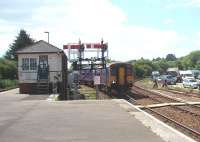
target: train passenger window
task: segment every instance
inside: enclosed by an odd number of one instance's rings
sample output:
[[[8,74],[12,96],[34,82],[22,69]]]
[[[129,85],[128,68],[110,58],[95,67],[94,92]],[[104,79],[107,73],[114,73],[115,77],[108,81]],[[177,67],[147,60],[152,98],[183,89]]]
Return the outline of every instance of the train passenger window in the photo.
[[[117,76],[117,72],[116,68],[111,68],[111,75],[115,76],[116,74]]]
[[[127,75],[132,75],[132,70],[129,66],[127,69]]]

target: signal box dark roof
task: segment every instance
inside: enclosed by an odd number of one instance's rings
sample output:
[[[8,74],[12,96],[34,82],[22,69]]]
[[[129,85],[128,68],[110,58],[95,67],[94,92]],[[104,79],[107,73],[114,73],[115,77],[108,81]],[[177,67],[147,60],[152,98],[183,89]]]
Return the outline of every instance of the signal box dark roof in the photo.
[[[16,50],[16,54],[20,54],[33,53],[59,53],[64,51],[62,50],[57,47],[46,42],[42,40],[41,40],[37,42],[32,45],[28,46],[18,50],[17,52]]]

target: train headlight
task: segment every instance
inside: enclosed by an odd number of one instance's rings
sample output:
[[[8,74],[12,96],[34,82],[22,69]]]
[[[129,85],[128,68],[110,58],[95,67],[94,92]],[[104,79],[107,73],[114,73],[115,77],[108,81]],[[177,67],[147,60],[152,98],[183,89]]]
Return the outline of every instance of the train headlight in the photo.
[[[115,84],[117,82],[114,80],[113,79],[112,84]]]

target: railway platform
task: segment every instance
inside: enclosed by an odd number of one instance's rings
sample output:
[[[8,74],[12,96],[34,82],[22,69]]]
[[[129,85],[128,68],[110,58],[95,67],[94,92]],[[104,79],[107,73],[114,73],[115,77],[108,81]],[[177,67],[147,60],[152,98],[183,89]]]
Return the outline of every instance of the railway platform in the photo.
[[[13,142],[17,141],[24,142],[33,142],[37,141],[42,142],[81,142],[127,142],[160,142],[169,141],[171,136],[171,141],[176,141],[189,142],[189,138],[182,135],[159,122],[155,122],[155,120],[130,104],[123,100],[93,100],[71,101],[53,101],[30,99],[25,99],[27,95],[14,94],[14,91],[6,93],[0,93],[0,109],[1,107],[0,116],[0,142]],[[161,134],[157,133],[159,130]],[[163,125],[161,129],[160,125]]]

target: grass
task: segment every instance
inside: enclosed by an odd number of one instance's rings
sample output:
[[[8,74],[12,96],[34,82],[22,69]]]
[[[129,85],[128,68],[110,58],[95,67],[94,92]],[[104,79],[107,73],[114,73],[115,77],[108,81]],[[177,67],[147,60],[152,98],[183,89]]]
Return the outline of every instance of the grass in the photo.
[[[145,78],[141,80],[143,83],[147,83],[148,84],[152,82],[151,78]]]
[[[158,89],[161,90],[170,90],[174,91],[189,92],[200,93],[200,90],[196,89],[188,88],[183,88],[179,86],[175,85],[168,85],[167,88],[162,87],[162,84],[160,83],[158,83]],[[150,88],[152,88],[152,87],[154,83],[148,78],[146,78],[140,81],[140,83],[144,85],[143,86]]]
[[[175,86],[172,86],[168,89],[172,90],[184,92],[187,92],[194,93],[192,92],[196,93],[200,93],[200,90],[198,89],[187,88],[183,88]]]
[[[80,93],[84,95],[86,99],[96,99],[96,90],[93,88],[88,87],[84,85],[81,85],[81,88],[79,89]]]
[[[11,89],[16,88],[18,84],[17,80],[4,79],[0,79],[0,91],[3,90],[7,90]]]
[[[152,78],[145,78],[139,81],[139,82],[143,87],[152,88],[154,83],[151,79]]]

